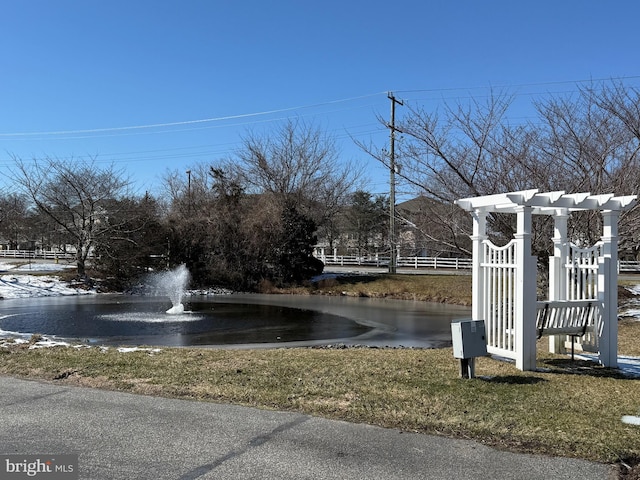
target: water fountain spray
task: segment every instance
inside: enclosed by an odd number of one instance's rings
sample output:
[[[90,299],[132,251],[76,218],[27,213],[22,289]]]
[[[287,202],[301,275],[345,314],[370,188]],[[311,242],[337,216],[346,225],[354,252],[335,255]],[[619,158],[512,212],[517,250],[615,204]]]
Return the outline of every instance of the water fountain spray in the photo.
[[[184,306],[182,303],[183,296],[188,284],[190,276],[188,269],[183,264],[172,270],[155,274],[154,277],[154,283],[158,289],[160,294],[167,295],[172,303],[172,307],[165,313],[172,314],[180,314],[184,312]]]

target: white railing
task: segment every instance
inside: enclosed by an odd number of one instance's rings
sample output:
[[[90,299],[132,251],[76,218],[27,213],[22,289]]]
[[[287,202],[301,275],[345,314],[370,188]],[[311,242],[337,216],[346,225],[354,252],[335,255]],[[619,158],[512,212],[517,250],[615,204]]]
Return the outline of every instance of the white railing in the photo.
[[[472,264],[471,259],[467,258],[420,257],[403,257],[401,256],[396,258],[396,266],[400,268],[425,269],[471,269]],[[381,267],[388,267],[389,263],[389,256],[365,256],[367,257],[352,255],[316,255],[316,258],[322,260],[325,265],[342,266],[358,266]]]
[[[66,252],[41,251],[21,250],[0,250],[0,257],[4,258],[27,259],[44,259],[53,260],[60,259],[58,260],[66,259],[71,260],[75,259],[75,254]]]
[[[640,261],[619,261],[618,266],[619,272],[638,273],[640,273]]]
[[[397,267],[419,269],[423,268],[444,269],[463,269],[467,270],[472,268],[472,260],[468,258],[421,257],[420,256],[410,257],[401,257],[397,258]],[[367,256],[345,255],[323,255],[315,253],[316,258],[322,260],[325,265],[354,266],[388,267],[389,263],[389,256]],[[634,273],[632,272],[640,273],[640,261],[624,261],[622,260],[618,262],[619,272]]]

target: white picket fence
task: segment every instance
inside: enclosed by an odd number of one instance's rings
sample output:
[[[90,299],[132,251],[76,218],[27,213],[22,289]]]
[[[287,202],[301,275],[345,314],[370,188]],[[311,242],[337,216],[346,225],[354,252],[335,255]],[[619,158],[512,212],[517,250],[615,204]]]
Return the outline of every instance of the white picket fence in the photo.
[[[618,268],[619,272],[636,273],[640,273],[640,261],[619,261],[618,265],[620,266]]]
[[[396,267],[401,268],[424,269],[471,269],[471,259],[467,258],[420,257],[405,257],[401,256],[396,258]],[[333,255],[327,255],[315,254],[326,266],[351,266],[374,267],[388,267],[390,258],[387,256],[377,256]]]
[[[75,254],[67,252],[40,251],[24,250],[10,250],[0,249],[0,258],[5,258],[24,259],[26,260],[30,259],[61,260],[65,259],[70,260],[75,259]]]
[[[396,264],[398,268],[427,269],[440,269],[471,270],[473,261],[469,258],[449,258],[439,257],[399,256]],[[313,254],[326,265],[341,266],[388,267],[389,263],[389,256],[367,256],[345,255],[323,255],[317,252]],[[640,273],[640,261],[618,261],[618,268],[620,273]]]
[[[496,246],[488,240],[482,242],[482,262],[480,263],[481,279],[485,294],[482,305],[486,328],[487,351],[508,358],[516,359],[517,292],[516,288],[518,263],[516,254],[517,242],[513,240],[505,246]]]

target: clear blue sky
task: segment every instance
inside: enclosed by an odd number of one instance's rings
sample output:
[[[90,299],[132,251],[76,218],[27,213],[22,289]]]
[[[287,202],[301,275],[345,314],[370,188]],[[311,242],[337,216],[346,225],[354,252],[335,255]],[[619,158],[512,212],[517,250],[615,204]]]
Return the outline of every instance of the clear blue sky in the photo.
[[[166,170],[183,171],[197,163],[229,156],[239,147],[241,136],[249,130],[266,133],[286,117],[301,118],[336,136],[343,159],[358,160],[370,179],[368,189],[373,192],[387,192],[387,170],[354,146],[351,136],[383,147],[388,141],[388,133],[375,117],[389,115],[388,90],[412,104],[435,108],[440,101],[487,94],[490,87],[508,87],[527,103],[534,95],[575,90],[577,81],[623,77],[628,85],[640,85],[640,52],[637,33],[640,5],[636,0],[553,0],[331,1],[108,0],[32,0],[3,2],[0,23],[0,170],[12,165],[12,154],[26,160],[48,156],[58,158],[97,156],[99,162],[114,163],[134,178],[138,192],[156,191]]]

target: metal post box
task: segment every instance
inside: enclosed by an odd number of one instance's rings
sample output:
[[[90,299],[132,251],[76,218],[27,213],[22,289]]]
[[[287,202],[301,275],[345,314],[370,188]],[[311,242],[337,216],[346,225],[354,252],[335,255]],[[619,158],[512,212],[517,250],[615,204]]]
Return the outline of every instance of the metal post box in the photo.
[[[470,320],[466,321],[455,322],[451,324],[453,348],[453,354],[455,358],[466,359],[487,355],[487,350],[485,326],[484,320]]]
[[[484,320],[472,320],[456,322],[451,324],[453,348],[453,356],[460,359],[460,374],[462,378],[475,378],[475,357],[487,355],[486,334]]]

